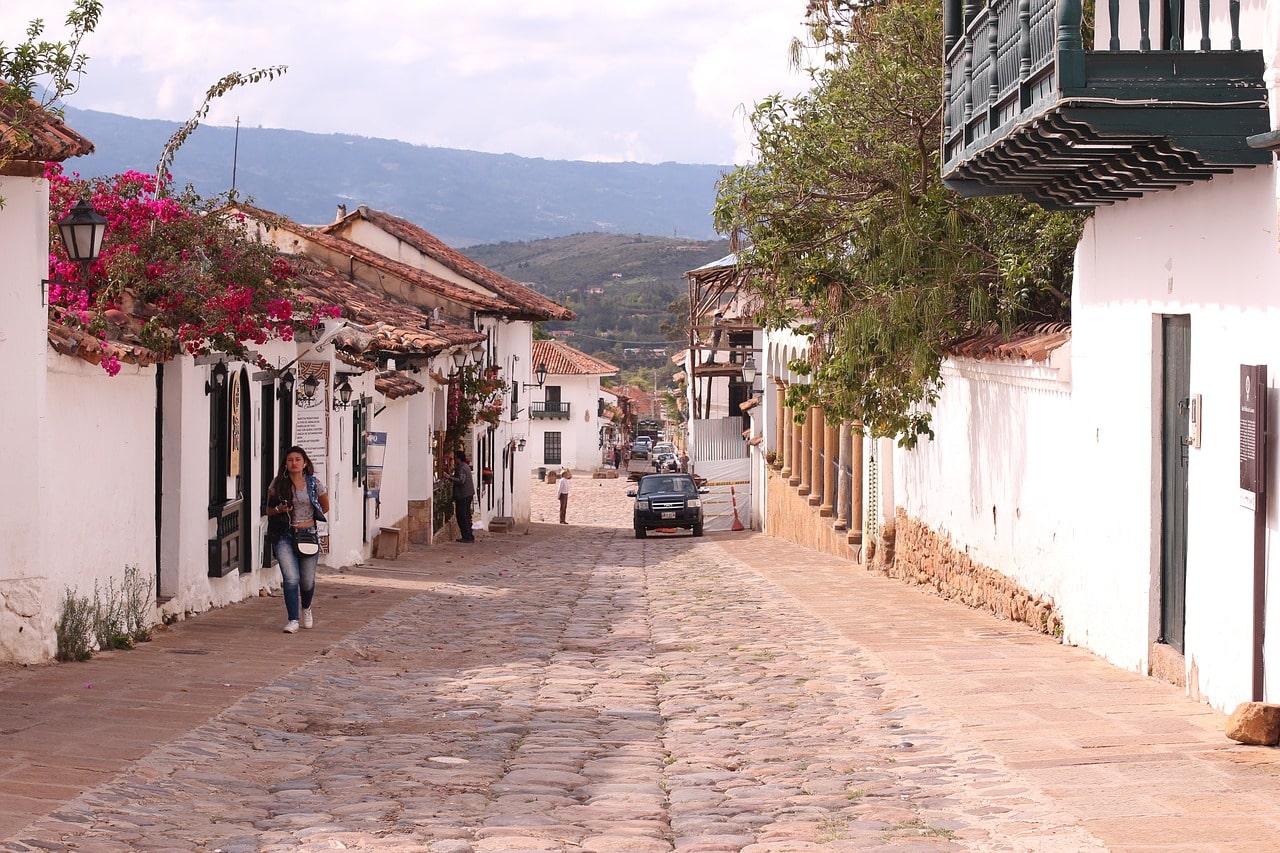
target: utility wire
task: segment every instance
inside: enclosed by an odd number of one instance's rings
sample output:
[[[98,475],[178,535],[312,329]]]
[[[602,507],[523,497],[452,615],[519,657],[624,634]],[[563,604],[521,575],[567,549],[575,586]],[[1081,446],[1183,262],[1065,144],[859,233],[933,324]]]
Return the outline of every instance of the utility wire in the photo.
[[[682,342],[669,340],[652,342],[648,341],[636,341],[630,340],[612,339],[580,333],[569,329],[571,337],[579,337],[613,343],[628,344],[633,344],[639,346],[669,346],[680,345],[680,348],[685,348]]]

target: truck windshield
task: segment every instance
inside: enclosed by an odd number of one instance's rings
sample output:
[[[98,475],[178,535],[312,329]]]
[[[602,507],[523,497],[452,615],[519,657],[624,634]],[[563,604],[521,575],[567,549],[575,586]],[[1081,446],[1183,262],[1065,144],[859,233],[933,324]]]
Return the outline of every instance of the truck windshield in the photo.
[[[690,478],[677,478],[661,476],[648,476],[642,479],[638,491],[639,495],[658,493],[677,493],[687,495],[696,494],[696,487]]]

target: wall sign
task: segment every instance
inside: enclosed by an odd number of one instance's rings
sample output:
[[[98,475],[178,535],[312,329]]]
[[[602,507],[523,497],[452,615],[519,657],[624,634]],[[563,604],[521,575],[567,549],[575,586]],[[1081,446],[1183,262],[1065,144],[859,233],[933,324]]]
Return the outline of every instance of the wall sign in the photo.
[[[1240,489],[1256,494],[1265,493],[1265,446],[1266,426],[1265,421],[1267,370],[1265,365],[1240,365]]]

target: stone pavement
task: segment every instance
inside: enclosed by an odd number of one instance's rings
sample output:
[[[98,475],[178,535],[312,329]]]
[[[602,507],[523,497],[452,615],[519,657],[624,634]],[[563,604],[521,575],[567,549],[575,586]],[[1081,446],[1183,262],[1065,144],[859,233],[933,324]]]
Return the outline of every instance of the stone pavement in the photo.
[[[284,635],[282,600],[268,596],[199,616],[163,631],[150,644],[87,662],[0,672],[0,850],[179,851],[385,850],[460,853],[496,851],[798,851],[802,850],[1253,851],[1280,847],[1280,777],[1275,750],[1241,746],[1222,736],[1223,717],[1162,683],[1120,671],[1086,653],[814,552],[750,532],[632,538],[624,481],[575,478],[567,526],[557,525],[554,486],[534,484],[534,523],[528,533],[481,535],[474,546],[451,544],[321,575],[314,630]]]

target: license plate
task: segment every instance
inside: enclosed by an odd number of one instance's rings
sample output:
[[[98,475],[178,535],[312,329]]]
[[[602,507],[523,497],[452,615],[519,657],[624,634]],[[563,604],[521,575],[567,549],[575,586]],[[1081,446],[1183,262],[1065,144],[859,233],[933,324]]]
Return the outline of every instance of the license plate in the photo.
[[[677,516],[675,512],[662,512],[659,516],[663,519],[673,519]]]

